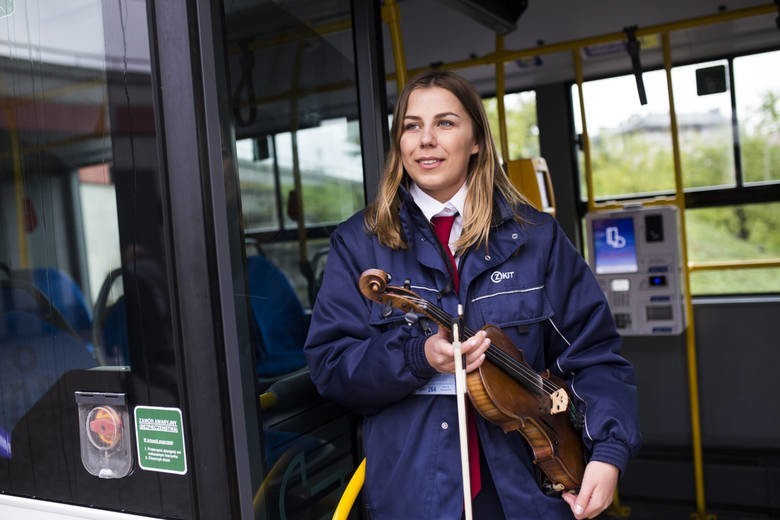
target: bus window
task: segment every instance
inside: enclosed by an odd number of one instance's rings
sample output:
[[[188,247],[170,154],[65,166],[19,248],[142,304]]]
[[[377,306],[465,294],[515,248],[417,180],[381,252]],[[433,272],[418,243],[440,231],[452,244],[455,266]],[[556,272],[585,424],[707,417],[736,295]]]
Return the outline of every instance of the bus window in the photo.
[[[585,82],[583,86],[583,95],[585,102],[585,116],[589,135],[594,196],[598,200],[615,197],[674,191],[674,171],[672,155],[669,109],[665,72],[660,70],[643,73],[648,104],[641,105],[637,96],[637,89],[634,76],[628,75]],[[572,89],[574,104],[575,128],[578,133],[582,132],[578,93],[575,85]],[[582,176],[581,194],[584,198],[587,193]]]
[[[681,164],[684,188],[691,189],[722,187],[731,187],[735,185],[735,171],[730,88],[728,84],[728,63],[724,59],[714,62],[697,63],[693,65],[674,67],[672,71],[672,80],[677,121]],[[707,82],[723,81],[718,88],[707,89]],[[707,74],[714,78],[709,80]]]
[[[287,518],[322,517],[331,512],[353,467],[355,417],[318,396],[309,377],[303,353],[309,319],[327,254],[331,229],[365,206],[356,84],[350,1],[342,0],[327,3],[297,2],[294,9],[281,3],[258,0],[238,3],[225,2],[227,71],[232,110],[227,116],[235,139],[236,173],[240,187],[241,219],[245,248],[243,261],[245,278],[234,285],[247,291],[236,295],[237,305],[246,302],[246,322],[238,323],[253,355],[257,389],[262,407],[259,427],[263,441],[262,483],[254,496],[257,518]],[[269,23],[247,23],[252,19]]]
[[[111,271],[121,265],[119,237],[116,223],[118,218],[115,189],[111,176],[109,164],[104,163],[82,166],[78,171],[78,182],[81,211],[81,219],[83,223],[84,245],[86,254],[91,302],[97,302],[102,284]],[[121,294],[121,279],[114,289],[114,300]]]
[[[780,143],[777,138],[780,133],[780,78],[775,74],[767,74],[766,71],[774,70],[780,66],[780,51],[764,53],[734,58],[734,76],[741,157],[743,180],[747,183],[763,183],[780,181]]]
[[[505,95],[504,100],[509,150],[509,157],[505,158],[505,162],[525,158],[536,157],[540,156],[539,131],[537,124],[536,105],[536,96],[534,91],[525,91]],[[496,138],[500,135],[499,131],[497,105],[496,97],[483,100],[491,127],[491,131]]]
[[[303,185],[303,213],[307,227],[336,225],[350,216],[364,206],[363,177],[358,125],[356,121],[349,121],[345,118],[322,120],[319,126],[298,131],[297,136],[298,161]],[[280,170],[291,172],[294,166],[294,152],[291,133],[282,133],[277,136]],[[293,215],[288,212],[285,227],[294,228],[296,224],[292,220]]]
[[[780,202],[733,205],[719,207],[690,209],[686,210],[686,223],[690,258],[694,263],[763,260],[780,258],[780,238],[776,230],[780,227]],[[691,276],[692,293],[699,295],[726,294],[780,293],[780,278],[777,267],[766,268],[709,270],[693,272]]]
[[[64,3],[38,2],[5,2],[0,34],[0,60],[3,72],[3,108],[0,114],[0,261],[4,266],[0,279],[0,495],[15,495],[58,503],[161,517],[192,518],[191,472],[163,477],[143,466],[145,456],[129,456],[126,450],[122,473],[86,463],[81,449],[89,439],[108,459],[119,444],[125,450],[132,444],[129,436],[115,442],[120,432],[130,432],[131,417],[113,412],[96,415],[98,394],[120,396],[127,411],[139,404],[178,410],[177,430],[190,430],[181,418],[180,368],[175,350],[175,309],[170,296],[170,253],[165,230],[148,31],[146,2],[88,2]],[[87,424],[79,419],[76,396],[88,394],[90,405]],[[183,451],[176,463],[186,463]]]
[[[281,216],[284,207],[281,182],[277,182],[277,178],[281,177],[276,163],[273,137],[260,136],[251,138],[239,139],[236,143],[236,157],[239,170],[241,197],[245,230],[264,231],[274,231],[280,229]],[[289,191],[291,183],[287,182],[287,187]]]
[[[774,138],[778,130],[778,106],[780,83],[773,75],[762,73],[776,66],[780,59],[780,51],[775,51],[723,60],[672,67],[672,80],[678,129],[683,185],[685,189],[722,188],[778,181],[780,177],[780,150]],[[583,88],[590,145],[595,199],[601,199],[674,191],[669,110],[664,70],[656,70],[643,73],[649,104],[641,107],[627,92],[632,92],[634,77],[629,75],[585,82]],[[731,91],[733,87],[735,99],[740,164],[735,161]],[[577,86],[572,88],[576,132],[582,132]],[[717,80],[721,88],[703,91],[703,82]],[[580,152],[580,173],[585,172]],[[733,86],[730,78],[729,67],[733,67]],[[581,175],[582,195],[586,193]],[[701,78],[708,73],[707,81]]]

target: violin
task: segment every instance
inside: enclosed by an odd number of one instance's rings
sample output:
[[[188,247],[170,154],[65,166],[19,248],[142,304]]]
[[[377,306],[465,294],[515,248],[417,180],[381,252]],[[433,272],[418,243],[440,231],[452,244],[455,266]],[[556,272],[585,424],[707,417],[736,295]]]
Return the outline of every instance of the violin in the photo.
[[[466,376],[468,396],[476,411],[490,422],[500,427],[506,433],[518,431],[531,447],[535,463],[544,476],[541,486],[546,493],[579,490],[585,466],[584,450],[580,431],[583,421],[572,400],[564,382],[546,370],[539,374],[524,360],[522,352],[498,326],[489,324],[482,327],[490,341],[484,364]],[[389,286],[390,274],[378,269],[369,269],[362,273],[359,282],[361,293],[370,300],[407,312],[413,312],[424,315],[446,329],[451,331],[456,319],[432,303],[420,297],[406,287]],[[464,326],[460,331],[463,341],[474,335],[475,331]]]

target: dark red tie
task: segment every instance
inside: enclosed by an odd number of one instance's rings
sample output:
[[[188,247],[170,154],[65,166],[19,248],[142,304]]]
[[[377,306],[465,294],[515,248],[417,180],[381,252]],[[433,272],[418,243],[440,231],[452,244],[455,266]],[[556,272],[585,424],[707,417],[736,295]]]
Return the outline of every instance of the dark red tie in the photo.
[[[434,231],[446,254],[450,262],[451,270],[455,292],[457,293],[459,289],[459,277],[456,262],[449,245],[449,239],[452,227],[456,216],[454,214],[450,216],[436,216],[431,219],[434,229]]]
[[[476,423],[474,418],[472,406],[467,406],[467,428],[471,493],[472,498],[476,497],[481,488],[481,480],[479,450]],[[459,291],[459,276],[455,259],[449,246],[449,238],[456,215],[451,216],[438,216],[431,219],[435,233],[445,252],[450,261],[453,283],[456,293]]]

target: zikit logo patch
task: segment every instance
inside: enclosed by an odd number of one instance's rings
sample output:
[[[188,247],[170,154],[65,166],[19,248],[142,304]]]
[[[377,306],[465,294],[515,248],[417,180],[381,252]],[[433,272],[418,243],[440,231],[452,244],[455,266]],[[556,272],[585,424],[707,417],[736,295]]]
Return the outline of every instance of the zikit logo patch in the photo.
[[[499,283],[505,280],[512,279],[514,275],[514,272],[504,272],[496,271],[491,274],[490,278],[493,283]]]

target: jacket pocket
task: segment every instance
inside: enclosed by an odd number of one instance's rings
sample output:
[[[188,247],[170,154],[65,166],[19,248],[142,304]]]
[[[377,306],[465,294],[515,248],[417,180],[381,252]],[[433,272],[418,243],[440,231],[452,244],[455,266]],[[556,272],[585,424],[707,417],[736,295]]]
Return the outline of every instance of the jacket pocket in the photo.
[[[543,284],[533,284],[526,286],[504,287],[500,290],[487,291],[474,297],[471,301],[472,305],[479,311],[485,324],[493,324],[503,328],[516,327],[520,330],[530,325],[546,320],[553,315],[552,308],[546,297]]]
[[[553,310],[545,294],[544,287],[540,285],[531,285],[524,287],[504,288],[500,291],[488,292],[471,300],[474,308],[479,310],[483,320],[483,324],[490,324],[499,327],[513,344],[522,351],[525,361],[538,371],[546,367],[546,363],[544,351],[544,324],[553,314]]]
[[[387,329],[400,326],[406,323],[405,313],[398,309],[377,303],[372,303],[369,319],[369,325],[380,328],[380,330],[387,330]]]

